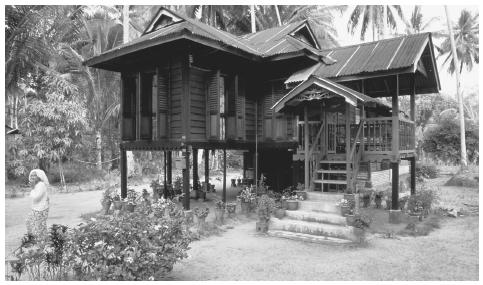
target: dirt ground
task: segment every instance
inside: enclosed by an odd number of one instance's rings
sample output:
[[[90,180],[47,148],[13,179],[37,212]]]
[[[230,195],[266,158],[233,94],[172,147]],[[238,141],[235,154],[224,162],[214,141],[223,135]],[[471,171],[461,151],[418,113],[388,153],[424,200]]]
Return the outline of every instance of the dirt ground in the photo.
[[[255,220],[243,220],[227,231],[192,243],[188,253],[190,257],[177,263],[167,280],[402,280],[478,280],[478,226],[478,214],[456,218],[443,217],[440,228],[423,237],[399,237],[388,239],[375,235],[369,236],[368,244],[363,247],[323,245],[270,237],[258,234],[255,230]],[[80,215],[100,210],[101,190],[68,194],[53,194],[48,224],[59,223],[74,226],[81,222]],[[24,221],[29,205],[28,198],[6,199],[6,253],[15,248],[25,231]],[[465,203],[478,204],[478,189],[439,186],[443,204],[462,208]],[[210,201],[206,203],[191,200],[191,207],[211,205],[215,199],[221,197],[221,191],[207,195]],[[239,189],[228,189],[228,201],[234,199]],[[447,178],[440,178],[430,182],[441,186]],[[136,188],[147,187],[139,184]]]

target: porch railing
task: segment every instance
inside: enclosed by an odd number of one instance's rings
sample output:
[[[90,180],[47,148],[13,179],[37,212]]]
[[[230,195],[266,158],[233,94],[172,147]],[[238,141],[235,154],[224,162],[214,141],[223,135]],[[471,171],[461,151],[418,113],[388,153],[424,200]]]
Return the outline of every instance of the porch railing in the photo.
[[[392,152],[392,146],[393,142],[392,133],[392,117],[380,117],[376,118],[368,118],[364,119],[363,142],[365,153],[387,153]],[[414,122],[401,118],[399,120],[399,143],[398,150],[401,152],[410,151],[415,149]],[[355,134],[358,125],[352,123],[351,128],[351,134]],[[351,143],[356,138],[355,135],[351,135]]]
[[[312,144],[309,150],[309,173],[310,189],[313,190],[314,188],[314,180],[315,180],[319,164],[319,163],[323,156],[323,153],[321,148],[322,142],[322,135],[324,128],[324,124],[321,124],[320,128],[317,134],[315,139]]]

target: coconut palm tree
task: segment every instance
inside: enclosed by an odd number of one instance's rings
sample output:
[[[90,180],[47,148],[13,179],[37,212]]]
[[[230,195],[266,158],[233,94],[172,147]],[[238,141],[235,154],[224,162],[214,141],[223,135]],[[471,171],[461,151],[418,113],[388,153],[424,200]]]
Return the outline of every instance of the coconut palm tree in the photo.
[[[470,12],[463,10],[458,21],[458,23],[455,27],[456,34],[453,34],[453,28],[451,24],[449,12],[447,6],[445,6],[449,38],[445,40],[439,50],[441,55],[448,53],[448,55],[444,63],[446,63],[451,57],[452,61],[448,70],[451,74],[455,73],[456,77],[458,105],[460,125],[461,151],[461,168],[463,169],[467,167],[467,159],[466,146],[463,97],[460,89],[461,87],[460,75],[463,65],[467,66],[468,70],[471,70],[473,66],[473,59],[477,64],[479,61],[479,48],[478,44],[479,38],[479,33],[478,14],[472,16]],[[458,61],[462,61],[458,70]]]
[[[406,26],[405,30],[405,34],[409,35],[412,34],[417,34],[428,30],[431,25],[435,22],[440,20],[440,18],[438,17],[433,17],[426,21],[422,20],[424,19],[422,12],[421,14],[421,6],[417,5],[415,5],[413,11],[409,20],[404,22]],[[439,31],[437,32],[432,32],[433,36],[441,36],[443,32]]]
[[[400,5],[357,5],[351,13],[348,25],[348,31],[352,34],[354,34],[356,29],[360,24],[361,28],[360,40],[364,40],[369,27],[372,28],[373,41],[385,36],[386,22],[388,23],[389,27],[394,31],[397,27],[397,20],[398,18],[404,21],[404,16]]]

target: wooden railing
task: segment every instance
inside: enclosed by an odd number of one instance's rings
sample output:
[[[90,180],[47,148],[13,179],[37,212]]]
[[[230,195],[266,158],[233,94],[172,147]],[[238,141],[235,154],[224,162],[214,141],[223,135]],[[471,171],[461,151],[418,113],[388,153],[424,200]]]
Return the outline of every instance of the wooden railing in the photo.
[[[314,186],[314,181],[316,176],[316,172],[318,169],[319,163],[322,158],[323,154],[321,150],[321,146],[322,142],[321,136],[323,132],[324,128],[324,124],[322,124],[317,134],[315,139],[312,144],[309,151],[309,173],[310,189],[313,190]]]
[[[356,132],[354,136],[352,136],[352,126],[351,129],[351,144],[352,146],[350,150],[348,162],[351,162],[352,166],[351,171],[347,171],[347,190],[351,189],[354,194],[355,192],[355,187],[358,174],[359,170],[360,163],[362,156],[363,149],[360,145],[361,138],[363,135],[364,121],[361,121],[357,126]],[[347,167],[349,167],[349,163],[348,165]]]
[[[392,117],[380,117],[376,118],[368,118],[364,119],[365,122],[363,131],[364,135],[363,137],[364,151],[370,153],[387,153],[392,152]],[[399,121],[399,151],[409,151],[415,149],[414,124],[412,121],[400,118]],[[350,129],[354,129],[358,125],[352,125]],[[351,136],[351,140],[356,136]]]

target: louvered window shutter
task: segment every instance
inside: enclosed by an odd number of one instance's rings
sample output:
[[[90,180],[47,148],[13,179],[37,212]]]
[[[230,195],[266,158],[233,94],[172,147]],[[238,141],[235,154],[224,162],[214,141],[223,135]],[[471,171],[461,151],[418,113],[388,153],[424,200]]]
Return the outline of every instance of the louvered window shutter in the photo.
[[[158,127],[157,125],[158,133],[158,138],[166,138],[168,135],[168,112],[169,106],[168,108],[169,97],[168,99],[169,94],[168,78],[167,74],[165,73],[158,72],[157,79],[158,101]]]
[[[236,113],[237,127],[236,125],[237,133],[237,137],[240,139],[245,139],[245,83],[241,77],[238,77],[237,90],[238,88],[238,95],[236,99]]]
[[[219,101],[219,71],[214,73],[209,76],[208,93],[208,120],[209,124],[207,127],[208,133],[208,137],[211,138],[217,137],[218,133],[218,123]]]

